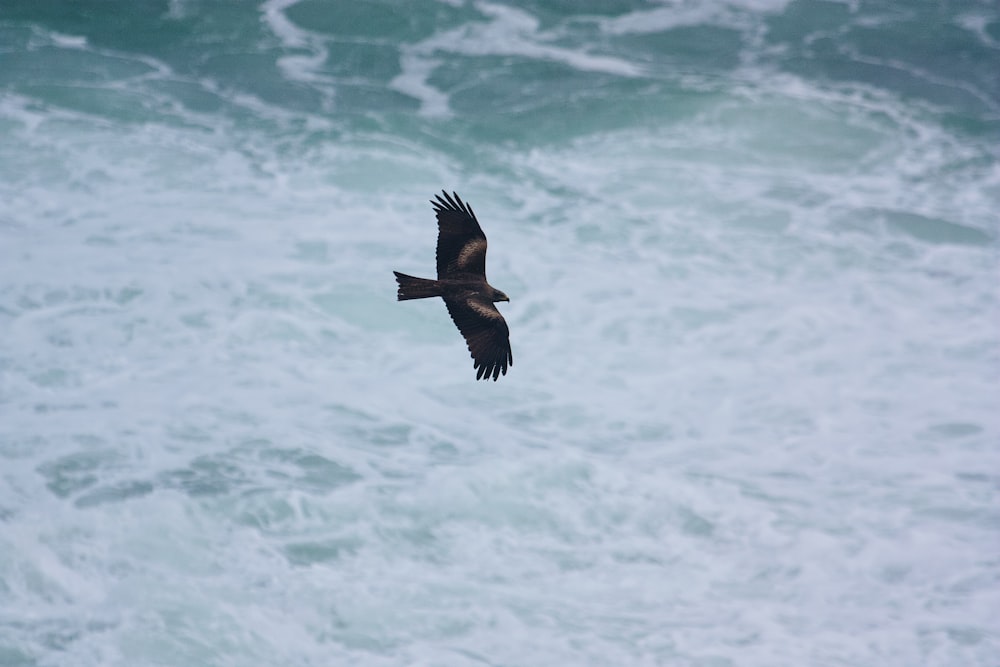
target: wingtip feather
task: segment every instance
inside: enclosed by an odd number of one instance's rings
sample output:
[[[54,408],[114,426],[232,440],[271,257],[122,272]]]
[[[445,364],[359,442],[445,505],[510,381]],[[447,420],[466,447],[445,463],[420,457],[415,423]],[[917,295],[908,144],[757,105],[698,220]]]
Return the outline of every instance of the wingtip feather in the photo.
[[[455,190],[450,195],[446,190],[442,189],[441,194],[436,194],[434,199],[429,200],[435,212],[439,212],[447,210],[452,210],[468,214],[475,220],[475,214],[471,206],[468,202],[463,201]]]

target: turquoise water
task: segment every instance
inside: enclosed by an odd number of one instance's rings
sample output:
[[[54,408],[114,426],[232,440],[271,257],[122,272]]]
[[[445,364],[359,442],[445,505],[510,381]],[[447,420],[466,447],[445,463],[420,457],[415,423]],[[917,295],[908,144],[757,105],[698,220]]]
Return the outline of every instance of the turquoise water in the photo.
[[[0,5],[0,665],[735,666],[868,665],[996,666],[1000,654],[1000,258],[1000,11],[993,2],[444,2],[47,2],[7,0]],[[489,281],[512,298],[499,306],[510,326],[515,365],[498,383],[477,383],[469,354],[440,302],[396,302],[392,271],[433,274],[435,226],[429,199],[444,187],[471,202],[490,240]]]

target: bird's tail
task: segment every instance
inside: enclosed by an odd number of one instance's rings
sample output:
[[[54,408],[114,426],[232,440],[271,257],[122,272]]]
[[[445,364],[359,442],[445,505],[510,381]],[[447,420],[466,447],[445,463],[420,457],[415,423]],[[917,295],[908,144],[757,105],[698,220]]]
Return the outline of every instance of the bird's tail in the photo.
[[[400,301],[405,300],[433,297],[442,295],[442,290],[440,284],[435,280],[419,278],[394,271],[398,285],[397,299]]]

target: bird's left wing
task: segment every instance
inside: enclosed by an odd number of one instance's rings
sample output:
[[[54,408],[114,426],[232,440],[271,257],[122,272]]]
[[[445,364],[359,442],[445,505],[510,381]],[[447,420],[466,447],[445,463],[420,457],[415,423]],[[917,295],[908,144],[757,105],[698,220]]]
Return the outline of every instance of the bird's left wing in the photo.
[[[509,340],[509,329],[503,317],[491,301],[477,295],[459,298],[448,297],[444,299],[450,315],[466,341],[477,370],[477,380],[491,378],[496,381],[500,374],[506,374],[508,367],[514,365]]]

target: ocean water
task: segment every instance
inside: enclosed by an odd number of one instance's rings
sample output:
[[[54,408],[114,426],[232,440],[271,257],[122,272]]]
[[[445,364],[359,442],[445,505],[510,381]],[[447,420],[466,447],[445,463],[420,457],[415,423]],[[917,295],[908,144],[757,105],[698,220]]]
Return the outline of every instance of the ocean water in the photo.
[[[1000,7],[994,2],[534,0],[526,2],[269,0],[265,2],[4,0],[0,5],[0,666],[334,665],[458,667],[879,665],[994,666],[1000,664],[1000,117]],[[444,187],[471,202],[489,238],[488,278],[505,293],[515,366],[497,382],[477,383],[469,354],[440,301],[396,302],[392,270],[432,276],[436,230],[429,199]]]

